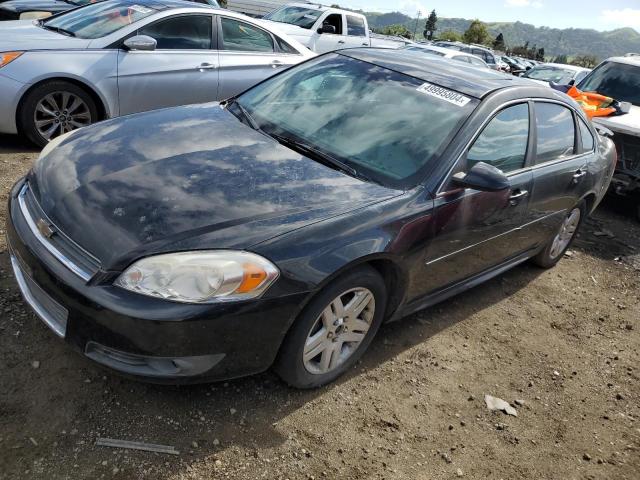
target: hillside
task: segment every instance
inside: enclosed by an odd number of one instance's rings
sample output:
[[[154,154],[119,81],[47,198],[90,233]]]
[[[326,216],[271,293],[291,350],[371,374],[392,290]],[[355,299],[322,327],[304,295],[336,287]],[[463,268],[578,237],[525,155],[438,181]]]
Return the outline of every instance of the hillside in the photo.
[[[631,52],[640,52],[640,33],[631,28],[625,28],[604,32],[588,29],[558,29],[546,27],[536,27],[532,25],[520,22],[508,23],[487,22],[488,30],[495,36],[502,32],[508,46],[519,46],[528,41],[531,46],[543,47],[548,57],[564,54],[571,56],[578,55],[594,55],[600,59]],[[379,28],[394,24],[403,24],[412,32],[416,25],[416,20],[399,12],[385,13],[365,12],[372,28]],[[472,20],[457,18],[441,18],[438,22],[438,31],[452,30],[461,33],[467,29]],[[425,19],[419,19],[417,31],[421,34],[424,27]]]

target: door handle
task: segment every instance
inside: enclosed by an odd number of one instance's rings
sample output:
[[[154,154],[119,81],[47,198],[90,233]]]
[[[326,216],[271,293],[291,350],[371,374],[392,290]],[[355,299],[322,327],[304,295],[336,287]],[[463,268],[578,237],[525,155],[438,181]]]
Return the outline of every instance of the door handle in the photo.
[[[587,171],[580,169],[573,175],[573,183],[576,184],[580,182],[587,174]]]
[[[274,60],[271,64],[273,69],[285,66],[287,65],[278,60]]]
[[[515,190],[509,198],[510,204],[512,206],[516,206],[523,199],[529,196],[529,192],[525,190],[521,190],[517,189],[519,190]]]
[[[200,66],[196,67],[198,70],[202,71],[209,70],[213,70],[218,68],[218,66],[214,64],[208,63],[202,63]]]
[[[339,43],[337,44],[345,44],[345,41],[341,40],[337,42]]]
[[[371,46],[367,43],[362,43],[362,46]]]

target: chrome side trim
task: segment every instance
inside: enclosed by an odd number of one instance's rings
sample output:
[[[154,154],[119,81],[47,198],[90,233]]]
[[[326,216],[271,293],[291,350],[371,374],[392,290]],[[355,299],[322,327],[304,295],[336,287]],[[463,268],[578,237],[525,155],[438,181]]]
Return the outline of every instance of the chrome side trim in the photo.
[[[59,337],[64,338],[66,333],[66,325],[63,325],[56,321],[42,306],[35,298],[26,282],[24,275],[16,258],[14,255],[10,255],[13,272],[21,292],[25,300],[43,322]]]
[[[25,198],[28,188],[25,184],[18,196],[18,201],[20,210],[32,233],[36,238],[47,250],[53,256],[72,272],[84,280],[85,282],[90,280],[91,276],[89,273],[83,270],[76,265],[53,245],[41,234],[28,209],[24,199]]]
[[[449,258],[458,254],[469,250],[496,239],[524,229],[538,222],[540,222],[559,214],[563,211],[558,211],[540,218],[528,223],[515,228],[508,231],[468,246],[464,248],[429,261],[424,264],[428,266],[445,259]]]

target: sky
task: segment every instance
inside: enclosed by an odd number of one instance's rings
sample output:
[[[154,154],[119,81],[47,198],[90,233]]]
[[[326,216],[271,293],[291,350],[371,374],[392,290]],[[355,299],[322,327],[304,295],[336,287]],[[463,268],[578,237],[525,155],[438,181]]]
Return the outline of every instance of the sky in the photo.
[[[338,3],[348,8],[358,8],[367,11],[378,11],[383,12],[400,11],[415,18],[419,10],[423,16],[433,9],[437,11],[439,17],[478,18],[484,21],[520,21],[538,26],[547,26],[557,28],[590,28],[598,30],[610,30],[622,27],[632,27],[640,32],[640,0],[480,0],[398,0],[394,1],[384,0],[340,0],[330,3]]]

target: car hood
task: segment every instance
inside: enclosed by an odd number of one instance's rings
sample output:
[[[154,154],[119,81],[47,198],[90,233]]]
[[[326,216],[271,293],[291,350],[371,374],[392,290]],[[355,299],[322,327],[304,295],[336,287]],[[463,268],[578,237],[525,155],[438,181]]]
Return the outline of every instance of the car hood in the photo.
[[[260,242],[322,220],[396,196],[402,192],[359,180],[302,156],[243,124],[216,103],[160,110],[112,120],[81,129],[62,139],[56,147],[45,150],[29,175],[30,185],[44,212],[59,229],[102,262],[104,269],[123,269],[132,259],[160,252],[218,248],[246,249]]]
[[[311,37],[313,34],[313,29],[307,29],[294,25],[280,22],[276,22],[269,20],[260,19],[255,21],[261,24],[268,28],[293,37],[296,38],[301,38]]]
[[[91,40],[80,39],[69,37],[65,35],[44,29],[36,25],[35,20],[21,20],[19,21],[3,21],[0,30],[0,49],[4,51],[50,50],[61,49],[70,49],[87,48]]]
[[[640,137],[640,107],[636,106],[632,106],[629,113],[619,116],[603,117],[595,118],[593,121],[601,124],[613,131],[615,133],[620,133]]]
[[[75,7],[74,5],[64,2],[56,0],[11,0],[0,4],[0,8],[14,12],[40,11],[53,12],[60,12],[68,10]]]

